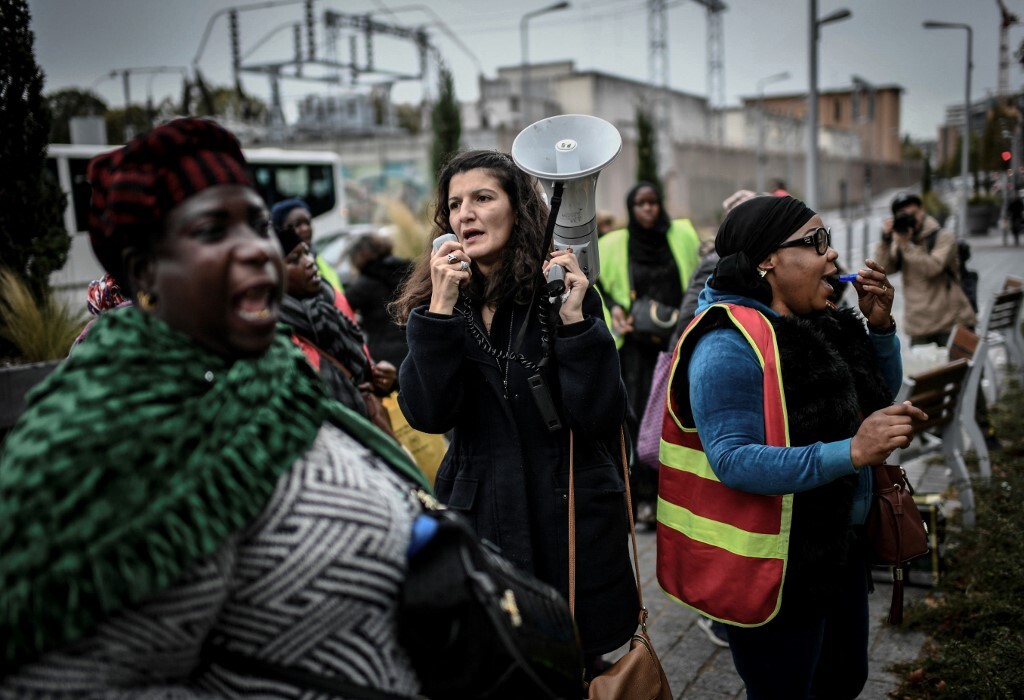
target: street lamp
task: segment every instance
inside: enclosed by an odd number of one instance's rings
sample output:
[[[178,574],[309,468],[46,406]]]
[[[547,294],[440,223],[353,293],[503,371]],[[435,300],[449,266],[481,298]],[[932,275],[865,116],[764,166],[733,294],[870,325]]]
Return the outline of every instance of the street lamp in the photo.
[[[760,193],[766,191],[765,174],[765,152],[764,99],[764,86],[768,84],[783,81],[790,78],[790,73],[787,71],[768,76],[757,81],[758,99],[758,131],[757,154],[757,168],[756,191]]]
[[[528,39],[527,24],[529,19],[545,14],[569,8],[570,2],[562,1],[540,9],[529,12],[523,15],[520,22],[521,47],[522,55],[521,84],[521,106],[520,110],[525,126],[530,124],[527,93],[529,78]]]
[[[958,218],[958,234],[961,239],[965,239],[967,235],[968,179],[968,172],[970,125],[970,114],[971,104],[970,100],[972,61],[972,28],[967,24],[936,21],[925,21],[922,26],[927,29],[966,29],[967,35],[966,71],[964,110],[964,121],[962,129],[961,146],[961,183],[960,212]]]
[[[865,161],[864,180],[864,203],[866,211],[870,214],[872,197],[871,176],[875,144],[875,86],[857,75],[852,75],[851,79],[854,87],[855,105],[855,126],[861,126],[860,136],[866,136],[867,148],[861,143],[861,154]],[[867,97],[865,110],[864,99],[865,94]]]
[[[818,210],[818,133],[817,52],[820,26],[843,20],[853,16],[848,9],[838,10],[822,18],[817,18],[817,0],[809,0],[809,81],[807,123],[807,145],[805,198],[807,205],[814,210]]]

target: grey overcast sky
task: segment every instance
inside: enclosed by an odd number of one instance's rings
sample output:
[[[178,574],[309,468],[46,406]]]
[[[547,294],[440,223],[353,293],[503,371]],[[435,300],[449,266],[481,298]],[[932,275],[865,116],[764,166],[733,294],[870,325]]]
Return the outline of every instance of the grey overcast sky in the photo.
[[[972,101],[993,93],[997,89],[1000,15],[998,0],[818,0],[818,18],[847,7],[853,18],[822,26],[819,47],[819,90],[848,87],[854,74],[873,84],[896,84],[904,87],[901,132],[916,138],[934,138],[948,106],[963,103],[966,62],[965,30],[925,30],[922,20],[967,23],[973,30]],[[214,13],[225,8],[267,5],[266,0],[29,0],[38,60],[47,74],[46,91],[72,86],[95,89],[112,107],[124,104],[121,80],[104,77],[114,69],[190,65],[197,53],[203,32]],[[426,27],[454,73],[457,98],[467,102],[478,97],[477,74],[494,78],[497,67],[515,65],[522,61],[520,23],[523,14],[553,4],[549,1],[431,0],[425,5],[400,0],[316,0],[315,11],[318,21],[326,9],[349,14],[374,13],[381,22]],[[766,86],[766,94],[808,90],[808,30],[809,0],[723,0],[729,9],[723,14],[725,104],[736,105],[742,96],[756,96],[759,79],[788,70],[790,79]],[[529,62],[572,60],[579,70],[596,70],[645,81],[649,74],[646,0],[570,0],[571,8],[529,20]],[[707,94],[706,10],[690,0],[668,1],[669,77],[671,87],[699,95]],[[241,50],[252,61],[284,59],[292,52],[292,34],[279,28],[302,19],[302,3],[241,12]],[[222,14],[212,25],[210,39],[198,63],[204,75],[217,85],[231,82],[227,20]],[[137,74],[131,78],[132,101],[180,95],[180,80],[177,76]],[[378,67],[416,71],[416,55],[402,42],[379,38],[374,47]],[[1009,28],[1010,90],[1019,91],[1024,83],[1024,71],[1013,56],[1024,35],[1024,24]],[[339,90],[319,83],[287,81],[281,87],[286,103],[308,92]],[[397,101],[418,101],[423,92],[419,83],[398,83],[393,94]],[[242,75],[246,90],[267,99],[269,83],[260,75]],[[1003,0],[1010,11],[1024,17],[1024,0]],[[338,46],[339,61],[348,61],[348,40]],[[321,57],[325,55],[323,27],[316,37]]]

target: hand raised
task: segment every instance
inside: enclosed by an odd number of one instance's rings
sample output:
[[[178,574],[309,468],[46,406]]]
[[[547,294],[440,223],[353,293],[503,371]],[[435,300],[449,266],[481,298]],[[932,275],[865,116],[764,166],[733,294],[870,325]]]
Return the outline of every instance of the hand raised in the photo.
[[[850,455],[855,467],[859,468],[884,462],[893,450],[908,447],[913,434],[914,422],[927,421],[928,415],[907,401],[901,404],[896,404],[874,412],[863,421],[851,442]]]
[[[589,285],[589,281],[581,269],[577,258],[570,247],[563,250],[554,250],[542,267],[544,274],[553,265],[561,265],[565,271],[564,281],[565,285],[565,291],[559,313],[563,323],[568,324],[583,320],[582,306],[585,293]]]
[[[865,263],[865,268],[860,270],[853,286],[857,292],[859,309],[869,324],[877,328],[888,328],[895,295],[893,287],[886,277],[886,269],[874,261],[869,259]]]
[[[470,266],[471,260],[464,251],[461,243],[454,241],[445,241],[431,257],[430,267],[432,290],[429,308],[432,313],[451,314],[458,299],[459,289],[468,282],[472,275]]]

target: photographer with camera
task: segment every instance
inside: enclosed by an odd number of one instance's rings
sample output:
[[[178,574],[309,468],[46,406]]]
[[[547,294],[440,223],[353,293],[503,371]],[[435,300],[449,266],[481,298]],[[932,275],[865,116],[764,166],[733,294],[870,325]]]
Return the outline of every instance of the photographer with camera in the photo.
[[[957,323],[972,327],[976,322],[975,312],[959,283],[960,267],[955,234],[941,227],[935,218],[925,213],[921,199],[916,193],[899,193],[890,204],[894,216],[883,221],[882,239],[875,248],[874,260],[890,273],[901,272],[904,300],[904,329],[912,345],[935,343],[941,346],[946,344],[952,327]]]

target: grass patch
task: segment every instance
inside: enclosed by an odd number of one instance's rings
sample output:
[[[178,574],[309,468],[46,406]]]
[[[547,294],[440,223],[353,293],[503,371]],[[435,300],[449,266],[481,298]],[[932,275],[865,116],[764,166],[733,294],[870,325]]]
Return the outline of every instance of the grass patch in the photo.
[[[913,663],[898,665],[894,670],[903,677],[900,687],[891,696],[906,699],[979,699],[1024,697],[1024,391],[1016,384],[1007,389],[999,404],[991,409],[990,420],[1002,448],[991,453],[993,472],[992,480],[974,480],[977,525],[972,529],[950,528],[947,540],[945,577],[927,597],[908,604],[904,625],[930,635],[920,658]]]
[[[72,310],[49,292],[40,300],[33,295],[24,281],[10,269],[0,269],[0,337],[9,342],[18,351],[18,362],[29,363],[63,359],[68,353],[74,341],[86,324],[87,318],[85,312]]]

